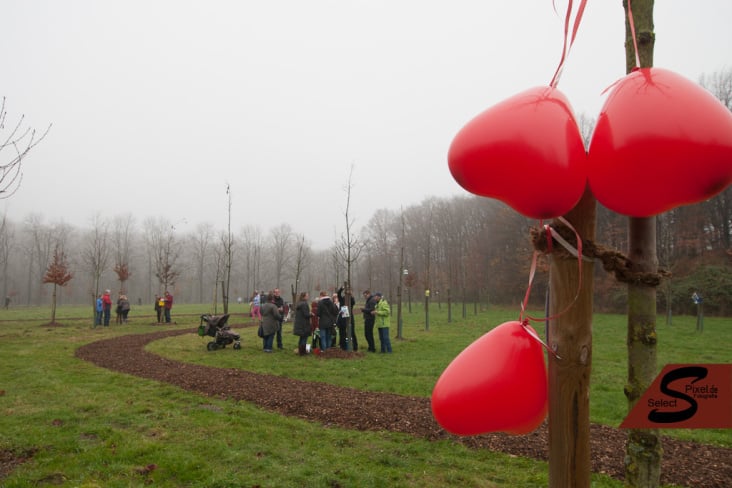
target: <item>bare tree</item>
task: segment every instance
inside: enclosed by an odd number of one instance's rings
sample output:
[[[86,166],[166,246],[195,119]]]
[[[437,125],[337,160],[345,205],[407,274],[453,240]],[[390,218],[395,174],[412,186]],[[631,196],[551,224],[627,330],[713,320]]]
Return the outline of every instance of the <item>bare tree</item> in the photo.
[[[175,226],[171,224],[164,218],[160,218],[154,219],[152,218],[145,221],[146,239],[152,263],[152,269],[154,274],[162,288],[162,292],[169,291],[169,287],[174,286],[180,274],[177,263],[180,253],[180,245],[175,236]]]
[[[578,120],[578,124],[583,141],[586,148],[589,148],[591,139],[593,134],[596,123],[596,119],[585,114],[586,113],[580,113]]]
[[[732,205],[732,187],[728,187],[727,189],[715,197],[702,204],[709,212],[709,216],[713,226],[712,228],[717,230],[722,249],[732,249]],[[720,71],[708,75],[706,74],[701,76],[699,81],[700,85],[704,87],[723,103],[727,109],[732,111],[732,67],[728,67]]]
[[[225,277],[227,272],[227,239],[226,234],[222,232],[219,237],[219,245],[213,248],[214,277],[213,300],[212,306],[215,314],[217,312],[219,283],[221,285],[223,303],[227,302],[226,294],[227,294],[225,285],[226,283]]]
[[[730,110],[732,110],[732,67],[728,67],[720,71],[715,72],[711,74],[703,74],[699,80],[699,84],[708,90],[726,106]]]
[[[353,230],[354,221],[350,218],[350,203],[353,186],[352,180],[354,168],[352,164],[349,174],[348,180],[345,188],[346,198],[346,203],[344,211],[345,225],[345,230],[340,239],[335,246],[335,251],[346,267],[346,279],[344,285],[344,297],[349,310],[349,321],[353,319],[352,299],[353,294],[352,287],[352,273],[354,264],[358,259],[363,249],[363,246],[356,235]],[[352,327],[346,326],[346,336],[347,350],[351,351],[353,346]]]
[[[295,236],[295,250],[293,268],[294,283],[291,287],[292,301],[293,304],[297,303],[297,297],[300,290],[302,276],[310,263],[311,255],[311,248],[303,233]]]
[[[3,289],[2,296],[4,296],[6,301],[6,306],[10,298],[9,281],[9,265],[15,234],[14,227],[7,218],[7,215],[3,215],[2,219],[0,222],[0,265],[2,268],[2,273]]]
[[[222,236],[222,242],[225,260],[225,284],[223,290],[223,299],[224,313],[228,313],[228,307],[230,291],[231,274],[233,255],[233,244],[234,246],[233,236],[231,230],[231,205],[232,207],[230,186],[227,184],[226,192],[228,197],[228,217],[227,232],[225,236]]]
[[[92,320],[94,320],[95,304],[96,298],[99,294],[101,277],[106,269],[108,268],[110,255],[109,240],[109,224],[101,218],[97,213],[92,220],[92,227],[87,238],[85,246],[82,251],[82,259],[85,265],[87,266],[92,278],[91,300],[92,306]]]
[[[0,153],[8,150],[12,152],[8,159],[2,158],[4,162],[0,162],[0,199],[6,199],[12,196],[18,189],[22,180],[22,160],[27,156],[31,149],[43,140],[49,132],[51,125],[41,134],[37,135],[35,129],[25,128],[23,126],[25,116],[23,114],[4,139],[0,139]],[[6,100],[4,96],[0,105],[0,130],[5,129],[7,122],[7,113],[5,108]]]
[[[262,261],[262,252],[263,246],[261,232],[257,227],[251,226],[246,226],[240,230],[238,241],[240,245],[240,250],[244,260],[244,273],[246,282],[244,286],[248,297],[250,297],[254,290],[258,290],[261,282],[260,280]]]
[[[271,257],[275,276],[274,287],[281,288],[281,282],[285,269],[290,267],[292,257],[290,248],[293,236],[293,231],[289,224],[282,224],[271,230],[271,247],[270,245]]]
[[[205,280],[205,276],[211,256],[211,239],[214,233],[213,226],[209,223],[198,224],[195,232],[190,241],[191,251],[194,262],[193,266],[198,286],[198,299],[200,303],[204,303],[208,298],[204,298]]]

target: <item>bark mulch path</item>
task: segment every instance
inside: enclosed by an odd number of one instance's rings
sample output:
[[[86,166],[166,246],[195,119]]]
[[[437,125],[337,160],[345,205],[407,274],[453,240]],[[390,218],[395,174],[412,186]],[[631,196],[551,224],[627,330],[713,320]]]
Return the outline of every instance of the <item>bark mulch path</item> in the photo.
[[[319,384],[318,395],[311,395],[311,384],[305,381],[232,369],[217,369],[218,374],[211,374],[209,367],[176,362],[144,351],[145,345],[161,338],[196,332],[186,329],[125,336],[95,342],[77,349],[76,356],[108,369],[172,384],[207,396],[251,402],[264,409],[320,423],[326,418],[333,425],[352,430],[400,432],[430,440],[453,440],[475,449],[487,449],[545,461],[548,457],[548,435],[546,423],[529,435],[511,436],[499,433],[467,437],[454,436],[443,430],[432,417],[429,398],[408,397],[385,393],[370,392],[324,384]],[[732,450],[663,437],[662,483],[685,486],[732,487]],[[626,432],[610,427],[592,424],[591,431],[592,471],[623,479]],[[305,360],[337,360],[353,354],[330,349],[328,357],[309,358]],[[382,414],[377,418],[368,414],[378,409]],[[259,387],[264,379],[268,386],[265,390]]]

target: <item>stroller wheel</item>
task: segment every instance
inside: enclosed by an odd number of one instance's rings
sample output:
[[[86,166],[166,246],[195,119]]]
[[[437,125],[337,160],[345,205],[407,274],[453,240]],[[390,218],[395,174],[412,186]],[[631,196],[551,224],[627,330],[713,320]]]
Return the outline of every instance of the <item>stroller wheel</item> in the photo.
[[[235,342],[233,346],[233,348],[237,350],[240,349],[241,349],[241,345],[240,342]]]
[[[212,341],[207,343],[207,350],[212,351],[212,350],[216,350],[218,348],[216,343]]]

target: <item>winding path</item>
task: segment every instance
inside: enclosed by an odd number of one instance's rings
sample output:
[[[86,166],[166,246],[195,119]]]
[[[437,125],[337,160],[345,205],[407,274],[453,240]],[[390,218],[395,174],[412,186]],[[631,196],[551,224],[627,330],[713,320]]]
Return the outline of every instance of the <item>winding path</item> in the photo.
[[[366,391],[324,384],[319,385],[319,395],[311,395],[312,384],[306,381],[233,369],[223,369],[178,362],[144,351],[145,345],[157,339],[196,332],[186,329],[124,336],[97,341],[80,347],[75,356],[104,368],[167,383],[208,396],[250,402],[264,409],[315,422],[329,419],[331,425],[353,430],[401,432],[430,440],[450,439],[476,449],[487,449],[545,461],[548,457],[546,424],[528,435],[514,436],[499,433],[468,437],[453,436],[442,429],[432,417],[429,399]],[[724,488],[732,487],[732,449],[704,445],[663,437],[662,483],[691,487]],[[592,470],[622,480],[624,470],[623,461],[626,433],[606,426],[592,424],[591,429]],[[267,384],[266,392],[258,387],[264,379]],[[378,419],[369,414],[376,410],[382,413]]]

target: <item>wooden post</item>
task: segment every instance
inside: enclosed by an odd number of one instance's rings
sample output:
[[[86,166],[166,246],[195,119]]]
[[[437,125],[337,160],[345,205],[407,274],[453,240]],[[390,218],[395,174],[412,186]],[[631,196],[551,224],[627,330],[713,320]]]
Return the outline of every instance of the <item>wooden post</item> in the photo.
[[[593,265],[592,261],[583,261],[581,275],[577,259],[569,255],[551,256],[550,279],[550,316],[556,316],[549,322],[548,345],[559,357],[548,354],[549,392],[549,486],[553,488],[590,487],[591,467],[589,406],[589,393],[592,353]],[[585,240],[594,240],[596,203],[588,188],[579,203],[565,218]],[[580,294],[576,294],[581,283]]]

